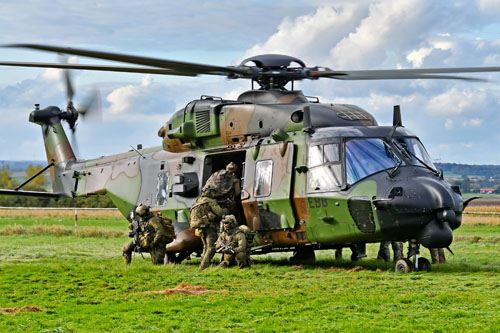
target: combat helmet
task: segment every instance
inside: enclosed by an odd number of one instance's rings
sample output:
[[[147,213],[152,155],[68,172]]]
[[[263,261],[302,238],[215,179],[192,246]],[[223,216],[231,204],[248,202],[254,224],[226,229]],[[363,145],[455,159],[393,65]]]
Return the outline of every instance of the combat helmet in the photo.
[[[147,205],[140,204],[136,209],[135,211],[138,216],[143,217],[147,216],[151,214],[150,211],[150,207]]]
[[[226,167],[226,171],[231,172],[237,172],[238,170],[238,165],[235,163],[234,162],[230,162]]]
[[[214,198],[217,192],[217,188],[214,184],[210,183],[207,183],[202,189],[202,196],[212,198]]]
[[[221,222],[223,225],[227,225],[227,229],[230,230],[234,229],[237,227],[237,223],[236,219],[234,215],[230,214],[231,215],[225,215],[222,220]]]

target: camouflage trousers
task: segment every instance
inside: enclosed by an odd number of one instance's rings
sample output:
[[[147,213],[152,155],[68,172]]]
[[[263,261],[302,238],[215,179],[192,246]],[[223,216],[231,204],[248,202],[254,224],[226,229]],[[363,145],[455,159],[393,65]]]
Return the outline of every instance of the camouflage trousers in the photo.
[[[392,249],[394,254],[394,259],[393,257],[394,262],[398,261],[404,257],[403,252],[403,243],[401,242],[393,241],[391,242],[387,241],[385,242],[381,242],[380,245],[379,251],[377,257],[377,259],[386,261],[386,262],[390,261],[391,257],[390,251],[389,249],[389,245],[392,245]]]
[[[215,244],[217,240],[217,232],[215,228],[208,227],[201,229],[201,238],[203,245],[202,259],[200,264],[199,269],[204,269],[208,267],[210,263],[216,252]]]
[[[166,252],[165,248],[166,244],[162,242],[161,244],[157,244],[149,249],[149,248],[143,250],[143,252],[149,252],[151,256],[152,263],[155,265],[160,265],[164,264]],[[130,264],[132,259],[132,254],[134,250],[135,246],[134,242],[127,242],[123,247],[123,254],[125,264]]]
[[[446,263],[444,249],[442,248],[430,248],[429,251],[430,251],[431,259],[433,264],[440,263]]]
[[[246,268],[246,267],[250,268],[251,264],[250,257],[246,252],[238,252],[240,253],[232,254],[224,254],[218,267],[230,267],[236,265],[240,268]]]

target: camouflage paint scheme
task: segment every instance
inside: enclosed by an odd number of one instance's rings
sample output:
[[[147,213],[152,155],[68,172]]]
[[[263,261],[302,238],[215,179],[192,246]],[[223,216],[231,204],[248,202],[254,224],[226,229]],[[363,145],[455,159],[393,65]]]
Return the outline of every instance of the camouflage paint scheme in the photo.
[[[153,210],[175,221],[178,238],[166,247],[168,251],[197,251],[202,245],[189,227],[189,208],[201,192],[201,188],[210,174],[222,168],[232,160],[239,165],[242,178],[241,204],[246,221],[238,221],[256,232],[255,243],[263,252],[289,250],[307,246],[317,249],[346,247],[351,244],[395,240],[423,239],[429,235],[424,229],[435,221],[446,221],[453,230],[460,225],[463,206],[461,194],[428,169],[406,164],[400,167],[374,173],[353,184],[346,184],[345,138],[361,138],[416,137],[404,127],[383,127],[367,112],[353,105],[311,102],[299,91],[267,90],[254,90],[243,93],[235,102],[204,96],[176,112],[157,133],[163,140],[161,146],[83,161],[76,159],[60,123],[41,123],[48,161],[55,161],[55,172],[51,174],[55,192],[65,196],[108,195],[125,218],[138,203],[151,205]],[[342,186],[334,190],[318,191],[308,189],[308,153],[312,145],[337,143],[342,167]],[[271,167],[270,192],[259,195],[255,181],[257,164]],[[416,185],[412,179],[424,179],[425,186]],[[434,247],[443,247],[438,241],[432,240]],[[404,190],[393,190],[399,183]],[[421,203],[415,203],[415,198],[423,199]]]

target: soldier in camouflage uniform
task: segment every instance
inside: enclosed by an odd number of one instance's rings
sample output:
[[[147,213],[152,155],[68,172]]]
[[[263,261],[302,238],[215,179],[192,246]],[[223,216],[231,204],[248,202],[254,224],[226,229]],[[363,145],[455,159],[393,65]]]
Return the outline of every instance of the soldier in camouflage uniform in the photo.
[[[137,230],[133,230],[133,223],[129,223],[129,227],[134,233],[138,233],[134,240],[124,245],[123,250],[123,256],[126,264],[130,264],[132,257],[132,252],[135,250],[141,252],[150,252],[153,265],[159,265],[164,264],[166,250],[165,248],[168,243],[172,242],[175,237],[175,233],[174,228],[170,219],[159,216],[153,216],[150,210],[150,207],[145,205],[139,205],[135,210],[138,221],[138,226]]]
[[[446,262],[444,250],[443,248],[431,248],[429,249],[430,253],[432,262],[432,264],[440,263],[444,263]]]
[[[203,188],[201,197],[196,200],[191,208],[190,221],[190,226],[196,230],[196,235],[201,237],[203,244],[203,248],[202,259],[199,267],[201,270],[207,268],[216,251],[215,247],[215,243],[217,239],[217,232],[219,229],[219,223],[221,216],[228,213],[228,210],[220,207],[216,200],[213,198],[215,190],[212,184],[206,184]]]
[[[233,215],[227,215],[222,219],[223,232],[220,234],[216,244],[217,252],[224,254],[218,267],[230,267],[236,264],[241,268],[250,267],[250,259],[249,250],[247,239],[245,232],[238,227],[236,219]]]
[[[403,249],[403,244],[402,242],[394,241],[385,241],[380,243],[380,246],[378,254],[377,259],[386,261],[386,262],[390,261],[391,256],[389,248],[389,245],[392,245],[392,248],[394,255],[393,261],[396,262],[401,259],[404,258]]]
[[[214,173],[209,177],[206,183],[212,185],[215,190],[215,199],[219,200],[221,206],[228,209],[232,214],[236,214],[237,210],[237,204],[240,199],[241,193],[241,181],[237,174],[238,170],[237,164],[231,161],[225,168]]]

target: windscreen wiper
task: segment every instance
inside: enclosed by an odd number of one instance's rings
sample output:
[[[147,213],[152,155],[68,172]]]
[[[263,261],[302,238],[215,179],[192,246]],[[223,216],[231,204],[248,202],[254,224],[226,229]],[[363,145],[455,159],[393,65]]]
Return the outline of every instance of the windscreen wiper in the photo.
[[[393,140],[394,145],[407,157],[410,159],[413,157],[425,167],[436,175],[440,177],[440,173],[438,171],[431,167],[418,157],[412,152],[408,150],[401,147],[397,141]]]

